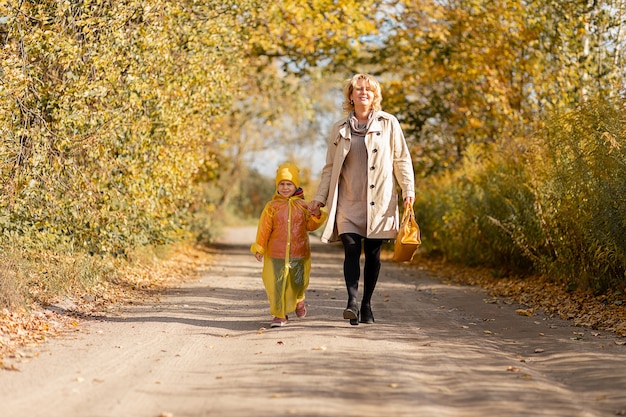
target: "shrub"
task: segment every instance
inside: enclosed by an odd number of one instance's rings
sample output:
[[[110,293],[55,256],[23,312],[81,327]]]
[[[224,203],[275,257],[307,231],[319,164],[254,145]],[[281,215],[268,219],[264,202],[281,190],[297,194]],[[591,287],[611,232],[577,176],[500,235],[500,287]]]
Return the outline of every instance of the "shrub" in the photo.
[[[423,248],[433,253],[441,253],[448,259],[472,265],[480,264],[511,271],[527,273],[542,273],[571,287],[589,288],[598,293],[626,284],[626,138],[623,121],[626,116],[626,108],[623,101],[596,100],[568,113],[556,116],[531,140],[468,147],[461,169],[424,181],[415,204],[424,237]]]
[[[553,257],[547,267],[551,274],[567,280],[573,286],[589,287],[598,292],[602,292],[626,280],[626,132],[623,121],[626,116],[625,102],[598,99],[582,106],[576,111],[558,116],[551,120],[539,139],[542,145],[528,161],[536,170],[536,174],[541,184],[541,204],[543,208],[544,220],[549,226],[549,241],[552,248]]]

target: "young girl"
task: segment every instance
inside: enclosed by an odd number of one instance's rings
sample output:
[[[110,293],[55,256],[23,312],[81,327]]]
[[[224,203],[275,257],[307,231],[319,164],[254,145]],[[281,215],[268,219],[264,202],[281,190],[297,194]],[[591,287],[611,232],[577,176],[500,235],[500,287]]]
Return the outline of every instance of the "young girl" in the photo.
[[[265,206],[259,221],[256,240],[250,248],[258,261],[263,260],[262,278],[270,305],[270,313],[273,317],[271,327],[282,327],[288,320],[287,314],[294,311],[299,318],[306,316],[305,291],[309,284],[311,253],[308,232],[319,228],[326,219],[327,213],[318,209],[310,212],[302,190],[299,186],[299,168],[293,164],[287,163],[279,166],[276,175],[277,192]]]

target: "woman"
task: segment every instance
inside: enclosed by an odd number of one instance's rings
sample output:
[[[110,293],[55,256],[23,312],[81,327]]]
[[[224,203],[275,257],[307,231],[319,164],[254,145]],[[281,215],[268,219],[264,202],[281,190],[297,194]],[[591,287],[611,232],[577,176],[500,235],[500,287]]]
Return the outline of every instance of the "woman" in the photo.
[[[349,300],[342,316],[350,320],[350,324],[373,323],[374,317],[371,308],[371,300],[378,278],[381,264],[380,257],[383,241],[395,238],[399,226],[396,182],[400,185],[405,207],[413,205],[415,199],[413,166],[406,142],[398,120],[392,115],[381,110],[382,95],[379,82],[372,76],[367,74],[357,74],[345,83],[343,109],[349,115],[333,125],[328,145],[325,165],[322,171],[320,183],[316,196],[309,204],[309,210],[313,211],[322,206],[329,205],[329,218],[321,239],[326,243],[341,240],[344,247],[344,276]],[[363,248],[365,257],[363,297],[360,308],[357,300],[360,275],[360,259]]]

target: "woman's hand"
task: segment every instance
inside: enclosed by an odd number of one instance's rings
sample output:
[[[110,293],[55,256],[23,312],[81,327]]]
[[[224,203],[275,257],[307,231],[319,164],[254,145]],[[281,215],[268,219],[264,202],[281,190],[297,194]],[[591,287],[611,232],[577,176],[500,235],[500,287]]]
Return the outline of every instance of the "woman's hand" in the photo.
[[[263,257],[263,255],[262,254],[257,252],[255,255],[255,257],[259,262],[262,261]]]
[[[312,200],[308,205],[309,212],[312,214],[319,213],[319,209],[324,206],[322,203],[316,200]]]
[[[414,197],[408,197],[404,198],[404,206],[405,208],[409,206],[413,206],[415,199]]]

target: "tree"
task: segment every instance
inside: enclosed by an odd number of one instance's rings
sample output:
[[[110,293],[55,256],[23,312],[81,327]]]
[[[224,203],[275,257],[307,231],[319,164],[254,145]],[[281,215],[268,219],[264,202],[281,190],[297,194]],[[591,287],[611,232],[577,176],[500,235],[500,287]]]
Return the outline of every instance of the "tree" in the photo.
[[[46,247],[62,244],[95,252],[123,253],[127,247],[161,242],[179,231],[185,222],[185,211],[194,196],[193,178],[201,167],[217,168],[214,163],[217,152],[215,126],[219,124],[220,115],[233,99],[233,80],[243,62],[241,40],[230,32],[238,16],[228,3],[216,2],[197,6],[192,2],[135,1],[111,2],[93,0],[85,2],[8,2],[0,10],[4,23],[2,93],[7,99],[0,104],[0,130],[5,138],[1,146],[0,168],[4,177],[1,209],[5,235],[15,233]]]
[[[10,0],[0,5],[1,62],[0,107],[0,172],[1,176],[0,225],[4,239],[25,239],[29,244],[47,248],[63,247],[98,253],[122,254],[134,246],[162,243],[186,230],[190,210],[205,210],[200,205],[216,203],[196,200],[200,185],[216,181],[224,171],[237,181],[227,150],[234,141],[242,151],[249,147],[248,139],[284,140],[283,136],[270,137],[267,129],[259,129],[265,136],[247,135],[260,126],[293,124],[305,133],[311,119],[312,102],[298,79],[287,74],[303,74],[320,59],[351,57],[359,52],[358,36],[376,29],[373,21],[364,18],[369,2],[319,0],[303,3],[296,0],[269,4],[254,0],[205,1],[125,0],[114,2],[103,0],[37,1]]]
[[[399,1],[395,25],[382,46],[372,50],[380,75],[386,75],[386,107],[399,115],[414,146],[413,152],[419,172],[424,175],[453,167],[459,162],[469,143],[491,143],[497,140],[519,142],[537,128],[542,116],[551,111],[573,106],[584,101],[587,95],[600,91],[614,92],[619,90],[624,74],[622,21],[620,4],[573,1],[559,2],[543,1],[521,2],[517,1],[453,0],[443,1]]]

